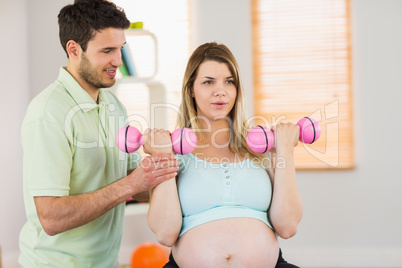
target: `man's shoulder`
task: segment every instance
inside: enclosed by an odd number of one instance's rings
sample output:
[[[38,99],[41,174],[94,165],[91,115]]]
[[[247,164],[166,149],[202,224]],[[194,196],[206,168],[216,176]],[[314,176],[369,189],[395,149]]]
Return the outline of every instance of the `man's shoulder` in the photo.
[[[24,121],[25,123],[36,120],[50,117],[53,118],[57,118],[59,115],[64,116],[69,109],[71,109],[72,102],[71,97],[64,87],[57,80],[50,85],[36,96],[32,100],[29,105],[26,113]]]

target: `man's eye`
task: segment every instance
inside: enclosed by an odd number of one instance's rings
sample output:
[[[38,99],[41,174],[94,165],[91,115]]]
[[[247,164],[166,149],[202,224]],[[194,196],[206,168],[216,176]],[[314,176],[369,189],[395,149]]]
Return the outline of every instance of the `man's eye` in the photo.
[[[104,53],[107,54],[111,52],[111,50],[105,50]]]

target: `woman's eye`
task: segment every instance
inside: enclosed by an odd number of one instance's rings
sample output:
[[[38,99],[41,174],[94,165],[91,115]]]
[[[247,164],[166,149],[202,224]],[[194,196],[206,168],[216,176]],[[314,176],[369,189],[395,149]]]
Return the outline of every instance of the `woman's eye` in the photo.
[[[210,80],[206,80],[208,81],[204,81],[203,84],[212,84],[212,81]]]
[[[226,83],[229,84],[234,84],[234,80],[227,80]]]

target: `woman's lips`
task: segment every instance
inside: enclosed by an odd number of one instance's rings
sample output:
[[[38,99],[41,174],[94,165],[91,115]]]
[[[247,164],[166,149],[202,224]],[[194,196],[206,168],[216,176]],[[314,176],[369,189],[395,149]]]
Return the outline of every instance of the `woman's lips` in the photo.
[[[226,103],[224,102],[215,102],[213,103],[212,103],[215,108],[222,108],[226,106]]]

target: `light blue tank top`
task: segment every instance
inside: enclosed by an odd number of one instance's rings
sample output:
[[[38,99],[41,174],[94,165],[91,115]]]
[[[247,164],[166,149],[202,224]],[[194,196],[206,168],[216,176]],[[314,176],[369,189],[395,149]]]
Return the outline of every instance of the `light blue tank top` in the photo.
[[[266,170],[256,163],[249,159],[236,163],[230,163],[214,164],[198,158],[192,154],[179,156],[180,168],[178,174],[178,190],[183,218],[182,227],[180,236],[189,230],[199,225],[216,220],[229,218],[240,217],[254,218],[260,220],[272,228],[268,220],[267,211],[271,203],[272,191],[271,181]]]

